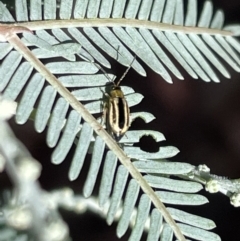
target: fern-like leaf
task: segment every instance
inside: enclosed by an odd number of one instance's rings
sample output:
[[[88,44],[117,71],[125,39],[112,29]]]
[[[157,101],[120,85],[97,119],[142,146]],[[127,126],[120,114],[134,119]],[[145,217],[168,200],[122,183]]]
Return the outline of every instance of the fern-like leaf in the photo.
[[[223,12],[218,10],[214,15],[211,1],[206,1],[200,14],[197,13],[197,0],[189,0],[186,13],[183,12],[183,0],[151,1],[147,0],[143,1],[133,0],[128,2],[124,1],[84,1],[61,1],[59,10],[55,1],[44,1],[43,19],[41,13],[42,9],[40,0],[30,1],[30,17],[28,14],[26,1],[22,0],[16,6],[16,21],[25,21],[34,20],[34,22],[21,23],[21,26],[25,26],[36,31],[37,35],[45,39],[48,34],[41,29],[51,29],[54,36],[61,41],[66,41],[72,39],[76,40],[101,63],[106,67],[110,67],[110,64],[104,56],[93,46],[96,45],[113,58],[118,60],[121,64],[128,65],[133,57],[129,50],[133,52],[157,73],[161,75],[166,81],[171,82],[171,77],[168,71],[169,69],[178,79],[183,79],[182,75],[167,55],[171,54],[193,78],[201,78],[205,81],[212,81],[219,82],[219,78],[210,64],[215,66],[223,76],[229,78],[230,76],[228,72],[218,57],[222,59],[234,69],[239,72],[240,70],[239,66],[240,62],[239,57],[235,52],[239,52],[239,45],[231,35],[238,35],[237,27],[229,26],[223,28],[224,18]],[[14,22],[14,18],[7,12],[5,7],[1,4],[2,21]],[[145,70],[136,60],[132,67],[142,75],[146,75]],[[59,28],[67,28],[68,34],[62,32]],[[76,27],[83,27],[84,34],[77,29]],[[162,45],[167,49],[167,52],[163,50]],[[39,22],[35,20],[49,20]],[[97,31],[91,27],[98,27]],[[56,20],[59,18],[63,20]]]

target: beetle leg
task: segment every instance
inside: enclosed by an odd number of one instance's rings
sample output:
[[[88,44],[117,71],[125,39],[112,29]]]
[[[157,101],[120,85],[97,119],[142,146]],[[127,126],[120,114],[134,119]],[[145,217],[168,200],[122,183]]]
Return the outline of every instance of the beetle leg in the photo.
[[[104,125],[102,126],[106,125],[107,118],[106,120],[107,116],[107,103],[104,103],[102,115],[101,125]]]
[[[99,130],[103,129],[102,128],[106,129],[106,124],[107,112],[107,108],[106,104],[108,103],[104,103],[103,105],[103,109],[102,114],[98,119],[100,119],[99,122],[101,125],[102,126]]]

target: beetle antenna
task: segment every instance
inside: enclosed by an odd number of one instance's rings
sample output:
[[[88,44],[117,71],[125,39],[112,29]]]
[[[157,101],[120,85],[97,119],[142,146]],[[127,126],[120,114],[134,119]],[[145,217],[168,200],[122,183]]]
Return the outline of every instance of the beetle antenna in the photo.
[[[98,64],[93,61],[95,60],[91,60],[85,56],[80,55],[82,56],[81,57],[89,62],[94,64],[98,69],[102,71],[105,76],[110,82],[114,82],[114,80],[109,77],[107,72]]]
[[[119,86],[120,82],[124,79],[131,67],[133,63],[136,58],[136,55],[135,55],[132,61],[129,66],[123,74],[122,76],[117,83],[116,86]]]
[[[114,80],[109,77],[108,74],[101,66],[94,62],[92,62],[95,66],[101,70],[105,76],[110,82],[114,82]]]

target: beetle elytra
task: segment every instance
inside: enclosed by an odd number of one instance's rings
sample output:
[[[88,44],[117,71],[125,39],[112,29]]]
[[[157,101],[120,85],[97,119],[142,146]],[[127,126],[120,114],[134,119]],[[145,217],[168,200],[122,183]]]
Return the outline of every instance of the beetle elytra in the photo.
[[[135,56],[131,63],[117,83],[113,81],[111,81],[113,84],[109,93],[105,93],[108,99],[105,104],[104,109],[104,119],[106,124],[107,130],[116,141],[119,141],[124,135],[128,130],[130,126],[130,110],[126,99],[122,90],[121,91],[120,83],[124,78],[128,72],[132,65],[136,57],[137,56]]]

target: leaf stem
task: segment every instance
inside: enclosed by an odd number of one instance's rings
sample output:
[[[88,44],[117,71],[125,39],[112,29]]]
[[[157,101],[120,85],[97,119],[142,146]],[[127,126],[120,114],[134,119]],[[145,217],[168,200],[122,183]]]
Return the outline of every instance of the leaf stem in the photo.
[[[216,29],[200,27],[185,26],[168,24],[164,23],[143,20],[133,19],[128,19],[120,18],[122,19],[112,18],[99,18],[91,19],[85,18],[83,19],[77,19],[55,20],[34,21],[28,22],[24,22],[9,24],[11,23],[5,24],[0,24],[1,25],[15,26],[20,26],[28,28],[32,30],[51,29],[59,28],[84,27],[127,27],[142,28],[146,28],[150,30],[169,31],[176,33],[195,34],[207,34],[212,35],[231,36],[234,34],[230,31]]]

